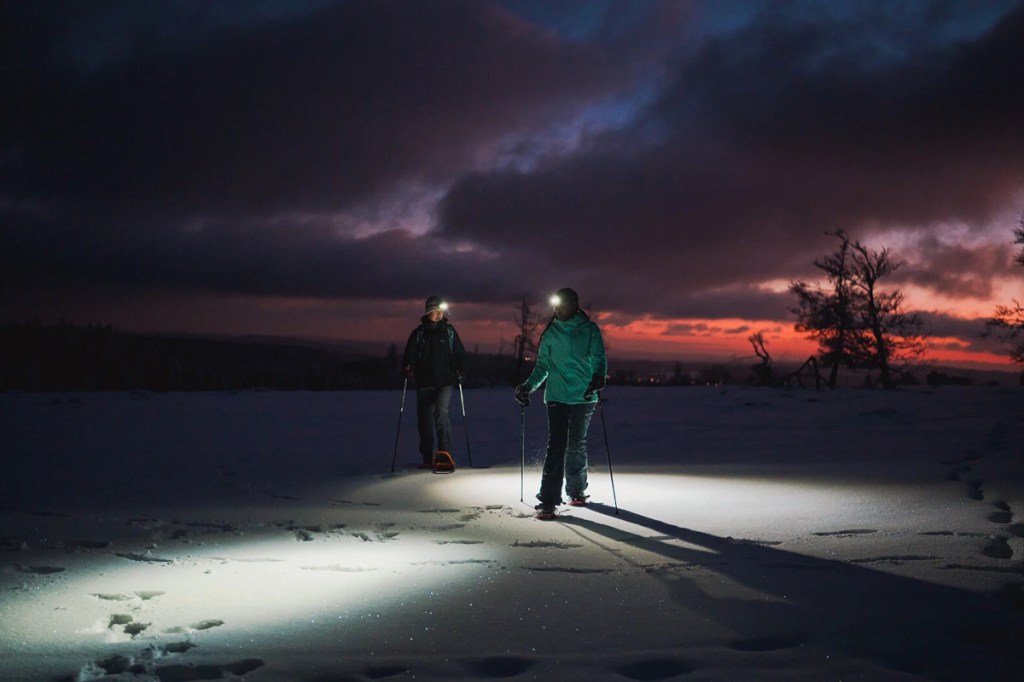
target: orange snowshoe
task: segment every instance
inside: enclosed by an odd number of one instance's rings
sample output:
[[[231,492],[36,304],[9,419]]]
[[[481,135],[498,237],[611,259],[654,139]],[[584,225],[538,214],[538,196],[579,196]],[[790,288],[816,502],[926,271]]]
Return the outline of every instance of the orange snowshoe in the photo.
[[[449,452],[440,450],[433,454],[433,469],[435,473],[453,473],[456,467],[453,459]]]

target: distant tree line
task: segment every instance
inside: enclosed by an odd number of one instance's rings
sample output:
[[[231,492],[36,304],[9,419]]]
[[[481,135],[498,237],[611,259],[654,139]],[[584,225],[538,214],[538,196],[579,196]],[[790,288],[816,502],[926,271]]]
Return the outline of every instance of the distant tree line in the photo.
[[[1019,300],[1013,300],[1012,305],[1003,305],[997,306],[994,316],[987,321],[988,333],[996,335],[1003,341],[1012,345],[1010,353],[1011,357],[1015,362],[1024,364],[1024,306]],[[1015,258],[1015,263],[1024,267],[1024,215],[1023,213],[1016,231],[1014,243],[1021,246]],[[1024,374],[1021,375],[1022,382],[1024,382]]]
[[[0,390],[52,391],[137,389],[171,391],[252,389],[309,390],[383,389],[401,386],[398,351],[393,343],[384,357],[352,354],[327,347],[287,343],[125,334],[107,325],[46,325],[36,322],[0,325]],[[917,383],[911,370],[918,367],[926,346],[920,318],[906,311],[901,290],[883,288],[883,281],[902,266],[886,248],[876,252],[841,231],[830,234],[840,241],[836,250],[813,263],[824,275],[824,283],[792,282],[789,291],[797,297],[795,329],[818,342],[819,352],[794,371],[781,375],[772,360],[762,331],[748,337],[759,362],[752,366],[751,384],[767,386],[807,385],[837,387],[840,369],[855,371],[871,382],[891,389],[901,383]],[[516,385],[534,368],[538,333],[545,321],[529,307],[525,295],[517,309],[517,334],[512,356],[469,353],[465,365],[466,386]],[[684,372],[678,362],[671,376],[653,377],[628,369],[613,371],[608,383],[623,385],[716,385],[734,382],[734,375],[725,364],[708,365],[695,372]],[[1010,358],[1024,365],[1024,305],[1015,299],[1011,305],[998,306],[985,331],[1012,345]],[[966,383],[964,379],[933,371],[925,378],[930,385]],[[1021,247],[1014,260],[1024,267],[1024,214],[1013,241]]]
[[[46,325],[37,322],[0,324],[0,390],[45,391],[92,391],[125,390],[181,391],[265,389],[286,390],[315,390],[386,389],[401,386],[398,351],[394,344],[379,357],[296,343],[144,335],[120,332],[109,325]],[[466,386],[507,384],[513,372],[514,358],[470,353],[466,361]]]

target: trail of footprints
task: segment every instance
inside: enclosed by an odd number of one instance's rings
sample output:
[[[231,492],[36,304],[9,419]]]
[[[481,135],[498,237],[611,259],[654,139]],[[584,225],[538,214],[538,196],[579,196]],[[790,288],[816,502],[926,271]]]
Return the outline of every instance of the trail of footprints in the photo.
[[[986,557],[1003,560],[1013,560],[1015,553],[1010,541],[1013,537],[1024,538],[1024,520],[1015,513],[1010,504],[1003,500],[992,500],[987,520],[996,526],[995,532],[984,536],[984,542],[980,551]],[[941,463],[949,468],[946,477],[950,481],[965,483],[965,493],[970,499],[982,502],[986,500],[985,482],[975,474],[975,467],[981,460],[981,455],[976,451],[969,451],[965,457],[957,460],[946,460]],[[1014,582],[1004,585],[1000,595],[1015,610],[1024,610],[1024,582]],[[984,447],[995,450],[1006,448],[1006,425],[998,425],[990,432]],[[1013,572],[1024,575],[1024,565],[1018,565],[1006,568],[1007,572]]]
[[[58,678],[56,682],[75,682],[79,680],[126,674],[164,682],[233,679],[263,666],[264,662],[259,659],[247,659],[221,664],[207,664],[175,663],[173,659],[201,646],[190,639],[163,644],[151,644],[135,655],[116,654],[88,662],[78,673]],[[116,611],[109,615],[107,629],[127,635],[133,640],[149,630],[151,624],[137,620],[143,602],[160,598],[166,592],[153,590],[125,593],[94,593],[89,596],[115,605]],[[205,619],[193,623],[165,628],[162,633],[191,637],[193,633],[224,626],[224,621],[217,619]]]
[[[173,658],[184,655],[199,645],[189,639],[165,644],[152,644],[135,655],[115,655],[88,662],[78,673],[58,678],[55,682],[66,682],[125,674],[168,682],[235,679],[264,665],[264,661],[253,658],[221,664],[205,664],[173,663]],[[137,637],[158,634],[191,636],[195,633],[226,625],[221,619],[207,619],[166,628],[160,633],[151,632],[152,624],[139,619],[143,603],[161,598],[166,593],[156,590],[125,593],[94,593],[90,596],[114,607],[103,625],[108,630],[126,635],[133,642]],[[134,527],[150,531],[154,540],[189,543],[211,534],[243,534],[250,529],[231,523],[203,521],[164,521],[144,516],[125,521]],[[371,529],[350,530],[345,524],[307,525],[288,520],[268,524],[291,535],[300,543],[320,538],[352,537],[365,542],[388,542],[401,535],[394,523],[378,523]],[[508,513],[504,505],[491,505],[484,508],[424,510],[423,514],[440,517],[442,523],[422,527],[444,532],[458,529],[486,513]],[[485,676],[504,677],[533,667],[533,661],[506,657],[466,661],[466,668]],[[174,564],[175,560],[153,555],[148,550],[144,553],[132,552],[111,552],[122,559],[155,564]],[[405,666],[377,666],[363,671],[371,679],[383,679],[408,672]],[[15,565],[17,570],[26,573],[45,575],[65,571],[64,567]],[[352,572],[371,569],[338,565],[324,566],[301,566],[301,570]],[[0,549],[18,551],[29,548],[25,539],[4,537]],[[276,562],[282,560],[273,558],[238,559],[209,556],[210,560],[229,562]],[[73,542],[75,548],[85,550],[107,549],[109,542]],[[437,540],[438,544],[467,545],[483,544],[480,540],[444,538]],[[491,562],[467,559],[446,562],[454,564]],[[450,522],[453,514],[458,515],[457,522]]]
[[[176,664],[171,661],[199,645],[189,640],[150,646],[133,656],[117,655],[88,663],[78,674],[57,680],[63,682],[107,675],[149,675],[164,681],[233,679],[265,665],[261,659],[245,659],[229,663],[209,665]],[[203,536],[225,534],[244,535],[254,529],[227,522],[164,520],[142,517],[126,520],[132,526],[152,532],[153,542],[174,541],[185,543],[202,542]],[[324,539],[354,538],[364,542],[383,543],[397,539],[402,531],[392,523],[378,523],[369,528],[351,529],[345,524],[305,524],[289,520],[266,524],[293,536],[298,543]],[[163,596],[160,591],[140,591],[129,594],[92,594],[94,598],[120,606],[110,614],[107,628],[134,638],[149,633],[150,624],[136,620],[139,604]],[[451,533],[486,514],[500,513],[522,519],[532,516],[501,505],[464,509],[449,508],[421,510],[426,523],[409,528]],[[670,657],[646,657],[610,668],[623,678],[638,680],[664,680],[693,673],[698,669],[685,659]],[[988,536],[981,551],[986,557],[1010,560],[1014,554],[1008,537],[1024,537],[1024,527],[1007,502],[996,500],[987,519],[1004,531]],[[520,675],[536,667],[536,661],[523,657],[502,656],[462,661],[467,671],[482,677],[508,677]],[[948,467],[947,480],[965,483],[965,494],[973,500],[985,501],[984,482],[971,475],[981,456],[972,452],[960,460],[942,462]],[[765,652],[801,647],[806,639],[797,633],[740,640],[728,644],[738,652]],[[580,544],[532,539],[512,542],[512,548],[567,550],[579,549]],[[409,666],[396,665],[369,667],[361,672],[367,679],[384,679],[410,673]],[[189,634],[225,625],[222,620],[210,619],[164,629],[164,634]],[[146,552],[111,552],[125,560],[167,565],[175,561]],[[606,573],[613,569],[523,565],[523,570],[545,572]],[[109,550],[109,541],[81,540],[62,544],[67,551]],[[1016,582],[1006,586],[1004,597],[1017,609],[1024,609],[1024,586]],[[59,566],[15,564],[17,571],[40,576],[65,571]],[[0,550],[11,552],[27,549],[24,537],[4,537],[0,539]],[[822,537],[852,537],[876,533],[874,529],[853,529],[815,533]],[[901,555],[866,559],[862,562],[900,562],[935,559],[929,556]],[[365,570],[355,566],[334,565],[299,567],[304,570],[347,572]],[[476,545],[484,541],[445,536],[434,541],[440,545]],[[274,558],[233,559],[208,557],[213,560],[244,562],[275,562]],[[334,507],[364,504],[342,500],[334,500]],[[483,560],[463,559],[446,563],[490,563]],[[954,534],[951,530],[928,534]]]

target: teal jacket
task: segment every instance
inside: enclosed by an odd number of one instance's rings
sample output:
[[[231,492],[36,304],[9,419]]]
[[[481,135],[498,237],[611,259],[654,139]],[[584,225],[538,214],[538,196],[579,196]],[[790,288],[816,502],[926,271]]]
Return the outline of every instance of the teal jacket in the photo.
[[[526,382],[532,392],[547,380],[544,398],[545,403],[557,402],[567,404],[594,403],[599,399],[596,392],[588,398],[583,397],[595,373],[603,377],[607,374],[607,362],[603,340],[599,327],[582,312],[578,312],[575,316],[565,321],[554,318],[541,337],[536,365]]]

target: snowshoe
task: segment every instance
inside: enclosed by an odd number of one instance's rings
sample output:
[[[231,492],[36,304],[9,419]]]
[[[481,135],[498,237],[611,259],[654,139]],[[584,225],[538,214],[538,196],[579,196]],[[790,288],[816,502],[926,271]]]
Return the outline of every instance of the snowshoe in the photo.
[[[447,451],[438,450],[440,451],[435,452],[433,458],[433,469],[435,473],[453,473],[456,467],[453,459]]]
[[[588,503],[589,496],[583,495],[572,498],[569,503],[571,506],[580,507],[586,506]]]
[[[552,520],[558,518],[558,515],[553,505],[538,504],[535,508],[537,512],[535,516],[538,520]]]

